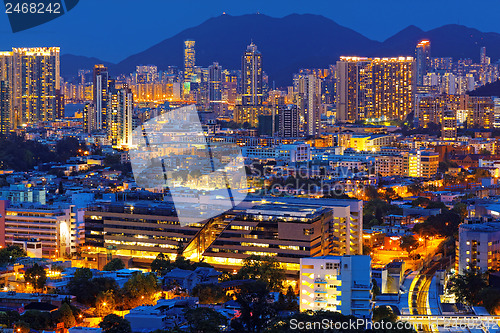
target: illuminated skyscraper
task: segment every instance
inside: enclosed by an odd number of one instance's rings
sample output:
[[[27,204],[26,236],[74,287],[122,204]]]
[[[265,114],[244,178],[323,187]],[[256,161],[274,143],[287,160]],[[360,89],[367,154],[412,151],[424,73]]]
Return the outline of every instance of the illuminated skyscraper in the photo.
[[[251,105],[262,105],[263,95],[263,81],[262,56],[255,44],[251,43],[248,47],[242,59],[242,106]]]
[[[60,87],[60,66],[59,59],[60,49],[57,47],[41,47],[39,48],[13,48],[12,55],[12,82],[8,83],[11,88],[11,113],[12,127],[16,127],[23,124],[31,123],[35,123],[39,121],[48,121],[56,119],[56,92]]]
[[[456,111],[452,110],[446,110],[443,114],[441,128],[441,136],[443,140],[456,140],[457,136],[457,122]]]
[[[194,72],[194,67],[196,59],[196,53],[194,49],[195,40],[185,40],[184,43],[184,83],[183,92],[185,99],[189,95],[191,82]]]
[[[208,90],[209,96],[209,101],[211,102],[218,101],[222,101],[222,84],[223,78],[222,67],[216,62],[214,62],[213,65],[209,66]]]
[[[110,89],[110,95],[109,116],[107,132],[109,141],[114,145],[121,146],[128,146],[132,144],[132,127],[133,105],[133,96],[132,92],[129,88],[117,89]]]
[[[486,51],[486,47],[481,47],[480,50],[480,64],[483,65],[488,64],[487,61]]]
[[[416,83],[419,87],[423,85],[423,80],[425,76],[429,71],[431,66],[431,45],[429,40],[422,40],[417,46],[415,51],[416,63]]]
[[[91,133],[98,130],[96,115],[94,103],[92,102],[87,101],[85,104],[83,112],[84,119],[84,131],[88,133]]]
[[[299,106],[301,122],[303,125],[303,132],[307,135],[315,135],[319,133],[320,129],[321,111],[320,113],[321,99],[321,79],[312,74],[307,75],[302,75],[298,80],[298,91],[300,98]]]
[[[295,138],[299,136],[299,111],[296,105],[277,105],[278,115],[278,136],[285,138]]]
[[[11,79],[12,57],[12,52],[0,52],[0,133],[3,134],[7,133],[10,129],[11,113],[11,92],[10,85]]]
[[[337,122],[353,122],[368,119],[379,120],[399,119],[404,120],[409,113],[413,111],[415,88],[415,60],[411,57],[387,58],[375,58],[341,57],[340,61],[337,61],[336,73],[337,81]]]
[[[95,116],[92,117],[95,119],[95,124],[96,128],[94,130],[107,129],[107,109],[109,90],[108,83],[109,79],[108,70],[103,64],[99,64],[94,66],[93,75],[93,101]]]
[[[235,121],[239,123],[248,123],[252,126],[257,127],[259,116],[266,114],[263,104],[263,81],[262,56],[255,44],[251,43],[248,47],[242,58],[242,88],[241,105],[237,105],[235,108]]]
[[[336,70],[336,76],[337,80],[336,85],[336,97],[337,119],[338,122],[355,122],[356,120],[363,119],[365,114],[364,110],[366,106],[364,95],[365,91],[365,68],[368,68],[370,61],[368,58],[344,57],[339,61],[337,61]]]

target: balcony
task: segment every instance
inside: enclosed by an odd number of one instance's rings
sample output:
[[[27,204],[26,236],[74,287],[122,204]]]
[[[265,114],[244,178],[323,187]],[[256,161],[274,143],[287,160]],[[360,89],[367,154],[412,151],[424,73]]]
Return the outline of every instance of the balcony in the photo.
[[[327,291],[319,289],[317,289],[313,291],[315,292],[314,293],[328,294],[327,293]]]
[[[314,281],[314,283],[320,284],[318,283],[325,284],[328,282],[324,279],[316,278]]]
[[[353,290],[360,289],[364,289],[371,290],[371,286],[370,284],[366,284],[358,283],[354,282],[352,288]]]

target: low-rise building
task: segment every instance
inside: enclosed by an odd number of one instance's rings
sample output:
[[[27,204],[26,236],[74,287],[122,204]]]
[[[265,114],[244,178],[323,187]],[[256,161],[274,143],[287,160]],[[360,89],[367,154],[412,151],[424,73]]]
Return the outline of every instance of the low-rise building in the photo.
[[[371,256],[361,255],[354,256],[346,255],[344,256],[325,256],[305,258],[301,258],[300,283],[300,311],[313,310],[323,310],[336,311],[340,312],[344,315],[352,315],[363,318],[371,318],[372,301],[371,288],[372,288],[371,265]]]

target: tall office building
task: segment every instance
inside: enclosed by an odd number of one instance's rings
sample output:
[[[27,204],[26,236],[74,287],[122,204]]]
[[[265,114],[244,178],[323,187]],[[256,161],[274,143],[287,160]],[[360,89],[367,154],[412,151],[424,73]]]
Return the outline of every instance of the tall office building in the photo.
[[[487,64],[486,47],[481,47],[480,50],[480,63],[481,65],[485,65]]]
[[[48,121],[56,119],[56,91],[60,89],[60,66],[59,57],[60,51],[59,47],[40,47],[38,48],[13,48],[11,73],[12,82],[8,83],[11,90],[11,118],[12,122],[11,127],[15,127],[29,123],[35,123],[39,121]]]
[[[9,88],[8,81],[4,80],[0,80],[0,134],[7,134],[10,129],[10,92]]]
[[[215,61],[209,68],[208,89],[209,101],[212,102],[218,101],[222,101],[222,94],[223,72],[222,67]]]
[[[0,52],[0,134],[6,134],[10,130],[11,112],[11,91],[10,87],[11,79],[12,57],[12,52]]]
[[[241,105],[237,105],[235,109],[235,122],[242,123],[248,122],[252,126],[256,127],[258,123],[258,119],[260,115],[264,115],[265,111],[263,105],[263,81],[262,56],[255,44],[251,43],[248,47],[242,58],[242,88]]]
[[[84,124],[83,128],[86,133],[91,133],[98,130],[95,108],[93,102],[87,101],[86,101],[84,106],[83,115]]]
[[[469,96],[467,100],[467,108],[468,112],[467,123],[468,128],[493,128],[495,121],[495,103],[493,98],[491,97]]]
[[[109,119],[109,125],[107,129],[108,138],[111,143],[116,146],[128,146],[132,144],[132,127],[133,105],[133,95],[131,89],[127,88],[117,89],[113,88],[110,92]]]
[[[186,82],[190,82],[193,74],[194,74],[195,60],[195,41],[191,40],[188,40],[184,41],[185,48],[184,49],[184,81]]]
[[[443,114],[441,126],[441,135],[443,140],[456,140],[457,136],[457,122],[456,111],[454,110],[447,110],[443,112]]]
[[[94,130],[107,129],[107,115],[109,88],[109,76],[107,67],[101,64],[99,64],[94,66],[93,73],[93,97],[94,113],[93,118],[95,121],[95,126]]]
[[[263,81],[262,60],[262,56],[255,44],[251,43],[248,47],[242,59],[242,105],[261,105],[263,100]]]
[[[428,123],[443,124],[443,119],[446,111],[453,111],[456,117],[456,115],[459,110],[467,110],[468,96],[466,95],[454,95],[440,94],[442,95],[430,96],[419,96],[416,102],[415,121],[419,127],[428,127]]]
[[[296,105],[279,105],[277,108],[278,112],[277,117],[278,115],[278,136],[285,138],[294,138],[299,136],[299,111]]]
[[[310,74],[301,76],[298,80],[299,105],[301,121],[303,125],[303,132],[307,135],[314,135],[319,134],[320,130],[321,114],[321,79],[314,75]]]
[[[342,122],[353,122],[366,119],[381,120],[397,119],[404,120],[413,109],[415,90],[415,60],[411,57],[387,58],[375,58],[341,57],[336,66],[337,86],[337,121]]]
[[[416,63],[416,83],[418,86],[422,86],[424,82],[423,81],[424,78],[429,71],[431,66],[431,44],[429,40],[422,40],[417,46],[415,51]]]
[[[185,40],[184,43],[184,80],[182,90],[182,94],[184,99],[189,99],[190,95],[191,87],[191,82],[194,74],[195,66],[195,41],[191,40]]]
[[[342,123],[347,122],[354,122],[358,120],[364,119],[366,103],[364,97],[366,80],[365,79],[365,69],[370,65],[370,60],[367,58],[343,57],[336,65],[336,91],[337,121]]]

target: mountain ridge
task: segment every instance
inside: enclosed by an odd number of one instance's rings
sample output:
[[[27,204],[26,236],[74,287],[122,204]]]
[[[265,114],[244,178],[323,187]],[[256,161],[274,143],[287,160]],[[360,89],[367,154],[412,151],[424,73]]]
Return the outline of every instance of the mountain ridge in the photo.
[[[326,17],[314,14],[291,14],[281,18],[276,18],[261,14],[248,14],[239,16],[225,15],[210,18],[197,26],[188,28],[138,53],[129,56],[116,64],[108,63],[111,74],[115,75],[133,72],[136,65],[155,64],[161,71],[171,64],[182,69],[183,63],[183,40],[192,39],[196,41],[196,64],[207,68],[212,62],[219,62],[223,68],[234,69],[241,69],[241,58],[248,44],[253,41],[257,45],[263,56],[263,67],[270,79],[270,85],[274,80],[278,86],[291,84],[292,74],[302,68],[326,68],[337,61],[341,55],[370,56],[413,56],[416,44],[422,39],[429,39],[431,43],[431,56],[436,57],[471,58],[478,62],[480,46],[486,46],[488,55],[494,61],[500,58],[500,34],[492,32],[483,33],[476,29],[454,24],[450,24],[426,31],[412,25],[405,28],[383,41],[372,40],[349,28],[341,25]],[[70,67],[72,71],[79,64],[72,64],[61,69],[62,75],[71,76]]]

